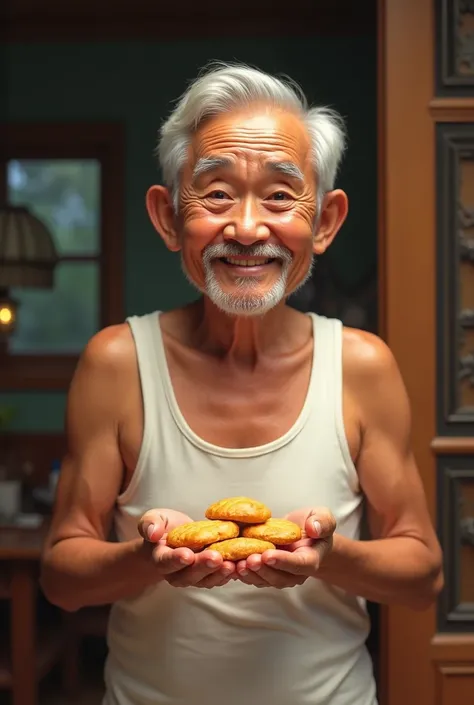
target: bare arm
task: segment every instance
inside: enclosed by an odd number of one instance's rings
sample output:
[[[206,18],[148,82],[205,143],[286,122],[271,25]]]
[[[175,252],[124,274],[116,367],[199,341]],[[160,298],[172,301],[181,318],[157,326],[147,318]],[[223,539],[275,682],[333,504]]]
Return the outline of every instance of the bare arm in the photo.
[[[103,330],[88,345],[79,364],[69,393],[67,415],[68,454],[63,463],[51,527],[43,555],[41,583],[48,600],[68,610],[74,610],[85,605],[104,604],[135,595],[160,578],[152,559],[152,545],[140,538],[126,543],[108,543],[113,509],[121,487],[123,466],[118,440],[123,400],[127,398],[126,388],[130,383],[129,370],[133,370],[134,355],[128,331],[122,326]]]
[[[335,533],[333,549],[322,562],[318,576],[335,585],[371,600],[383,603],[395,602],[422,609],[430,605],[442,587],[443,582],[441,550],[428,511],[424,491],[411,447],[411,415],[406,391],[393,356],[383,343],[374,337],[363,334],[349,333],[346,385],[360,408],[362,431],[362,443],[357,465],[361,485],[366,497],[369,526],[373,541],[353,541]]]

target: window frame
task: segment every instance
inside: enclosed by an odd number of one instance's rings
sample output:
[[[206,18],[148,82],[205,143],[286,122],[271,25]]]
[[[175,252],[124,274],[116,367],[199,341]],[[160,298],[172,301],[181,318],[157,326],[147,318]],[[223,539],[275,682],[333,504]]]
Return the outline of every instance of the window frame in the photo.
[[[100,295],[99,328],[122,322],[124,318],[124,133],[122,125],[115,123],[85,123],[0,123],[2,138],[0,148],[0,201],[7,202],[7,164],[9,160],[45,159],[93,159],[99,161],[101,174],[100,255],[95,259],[100,265]],[[68,388],[79,358],[79,354],[10,354],[7,349],[0,348],[0,391],[29,390],[64,390]]]

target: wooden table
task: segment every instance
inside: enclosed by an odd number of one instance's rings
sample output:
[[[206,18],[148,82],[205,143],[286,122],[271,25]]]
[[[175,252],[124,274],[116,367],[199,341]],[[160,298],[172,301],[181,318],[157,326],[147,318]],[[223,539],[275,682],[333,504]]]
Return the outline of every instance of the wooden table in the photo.
[[[59,659],[63,644],[62,629],[52,629],[40,634],[37,628],[37,616],[36,611],[40,560],[42,549],[48,526],[46,520],[39,529],[21,529],[0,527],[0,598],[9,599],[11,606],[11,625],[9,638],[0,653],[0,689],[12,689],[12,705],[38,705],[37,690],[39,681]]]

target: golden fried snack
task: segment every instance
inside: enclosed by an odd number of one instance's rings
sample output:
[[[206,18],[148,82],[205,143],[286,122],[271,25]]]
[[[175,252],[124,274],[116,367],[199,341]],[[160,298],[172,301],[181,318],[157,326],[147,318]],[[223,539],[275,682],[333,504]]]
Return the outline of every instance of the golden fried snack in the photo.
[[[224,560],[236,561],[248,558],[251,554],[260,554],[270,549],[274,549],[275,545],[271,542],[240,537],[221,541],[208,546],[208,550],[213,550],[217,551],[223,556]]]
[[[219,519],[251,524],[264,522],[271,517],[271,510],[259,501],[246,497],[240,496],[223,499],[209,506],[205,514],[208,519]]]
[[[167,540],[167,545],[172,548],[186,547],[195,551],[199,551],[210,544],[221,540],[230,539],[239,535],[239,528],[236,523],[229,521],[219,521],[203,520],[184,524],[175,528],[168,533]]]
[[[300,527],[296,524],[288,520],[275,518],[270,518],[264,523],[248,526],[243,529],[242,536],[247,538],[258,539],[271,542],[277,545],[287,545],[299,540],[302,534]]]

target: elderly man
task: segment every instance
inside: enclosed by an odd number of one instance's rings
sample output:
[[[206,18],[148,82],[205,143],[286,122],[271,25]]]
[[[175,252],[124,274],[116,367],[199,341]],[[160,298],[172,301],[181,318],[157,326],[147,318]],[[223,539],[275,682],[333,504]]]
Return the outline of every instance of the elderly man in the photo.
[[[364,643],[370,628],[364,600],[401,604],[420,610],[431,604],[442,586],[441,556],[410,445],[410,409],[398,368],[387,346],[373,335],[343,327],[339,321],[298,312],[287,305],[285,299],[308,279],[314,259],[328,248],[348,215],[348,196],[333,185],[344,148],[344,130],[339,116],[327,108],[310,108],[294,85],[245,66],[218,65],[200,76],[186,91],[160,132],[159,156],[166,186],[151,186],[146,201],[150,219],[170,250],[179,252],[185,274],[202,296],[183,309],[137,317],[97,333],[84,352],[70,389],[67,418],[69,450],[62,470],[53,522],[43,561],[42,586],[51,601],[67,610],[112,602],[106,671],[106,705],[374,705],[376,699],[372,665]],[[235,563],[225,560],[217,551],[167,547],[165,536],[172,527],[204,517],[205,508],[217,499],[238,495],[252,496],[270,506],[274,517],[288,517],[303,529],[303,538],[285,550],[276,548]],[[372,540],[359,539],[363,504],[366,508]],[[107,542],[112,522],[119,541]]]

